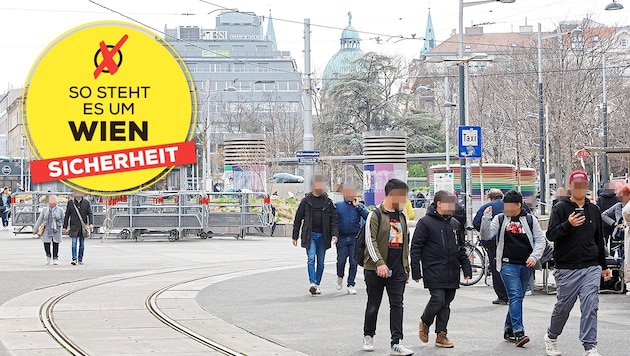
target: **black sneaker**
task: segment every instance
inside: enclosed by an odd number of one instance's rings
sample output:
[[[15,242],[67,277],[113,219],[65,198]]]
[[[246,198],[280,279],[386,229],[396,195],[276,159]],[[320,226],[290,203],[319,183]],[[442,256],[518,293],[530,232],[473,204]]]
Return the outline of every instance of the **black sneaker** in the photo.
[[[493,301],[492,300],[492,304],[497,305],[507,305],[510,303],[506,300],[501,299],[497,299]]]
[[[76,265],[77,263],[77,261],[76,260],[72,260],[71,265]]]
[[[504,337],[505,341],[512,343],[515,343],[515,336],[512,329],[508,329],[507,331],[504,331]]]
[[[522,332],[518,332],[514,333],[514,342],[517,347],[522,347],[530,341],[530,339],[528,336],[524,335],[524,332],[520,331]]]

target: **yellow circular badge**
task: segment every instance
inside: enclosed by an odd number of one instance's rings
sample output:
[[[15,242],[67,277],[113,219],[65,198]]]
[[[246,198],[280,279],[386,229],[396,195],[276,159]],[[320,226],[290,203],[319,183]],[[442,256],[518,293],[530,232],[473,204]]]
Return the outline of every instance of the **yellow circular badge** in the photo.
[[[170,45],[150,31],[132,24],[115,22],[97,22],[83,25],[67,32],[51,43],[42,53],[33,66],[26,81],[23,105],[23,120],[28,141],[37,159],[30,163],[33,183],[60,180],[70,187],[95,194],[109,195],[140,190],[164,177],[174,166],[196,163],[195,143],[190,141],[194,131],[197,110],[193,81],[182,60]]]

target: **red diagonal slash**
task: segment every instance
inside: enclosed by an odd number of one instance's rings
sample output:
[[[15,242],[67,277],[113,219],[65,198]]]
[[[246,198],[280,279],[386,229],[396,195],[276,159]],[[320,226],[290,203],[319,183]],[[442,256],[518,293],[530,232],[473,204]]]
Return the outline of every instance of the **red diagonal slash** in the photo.
[[[100,48],[103,60],[96,69],[94,73],[95,80],[105,68],[106,66],[111,76],[118,71],[118,66],[113,59],[114,55],[117,53],[128,38],[128,35],[124,35],[112,49],[111,52],[108,48],[105,42],[103,41],[100,42]]]

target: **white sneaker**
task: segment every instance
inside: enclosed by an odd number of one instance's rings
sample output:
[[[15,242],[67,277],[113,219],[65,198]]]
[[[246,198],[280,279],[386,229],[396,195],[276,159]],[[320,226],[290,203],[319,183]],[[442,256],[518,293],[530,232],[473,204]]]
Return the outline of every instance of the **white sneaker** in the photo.
[[[406,347],[401,345],[402,344],[395,344],[397,345],[392,345],[390,349],[390,355],[406,356],[415,354],[413,353],[415,352],[411,350]]]
[[[341,290],[342,288],[343,281],[343,277],[337,277],[336,284],[336,288],[337,290]]]
[[[59,264],[58,259],[54,259],[53,261],[53,265],[58,265]]]
[[[320,295],[321,293],[320,287],[318,284],[316,287],[316,291],[315,293],[316,295]]]
[[[49,265],[50,265],[51,261],[51,257],[47,257],[47,261],[46,264]]]
[[[351,295],[356,295],[357,293],[357,292],[354,286],[351,286],[347,287],[347,293]]]
[[[532,296],[533,294],[534,293],[530,290],[528,290],[525,292],[525,296]]]
[[[591,350],[585,351],[584,356],[601,356],[601,355],[597,350],[596,348],[592,348]]]
[[[549,356],[561,356],[562,354],[558,346],[558,344],[557,339],[551,339],[546,333],[544,337],[544,341],[546,348],[546,354]]]
[[[364,337],[363,344],[363,348],[362,346],[363,351],[374,351],[374,341],[372,336],[365,335]]]

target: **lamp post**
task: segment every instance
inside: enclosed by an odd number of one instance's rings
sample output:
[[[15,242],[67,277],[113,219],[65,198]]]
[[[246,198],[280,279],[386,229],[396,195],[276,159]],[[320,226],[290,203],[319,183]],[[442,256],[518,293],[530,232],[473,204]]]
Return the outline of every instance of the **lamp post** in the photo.
[[[605,10],[608,11],[620,10],[624,8],[621,4],[616,1],[618,0],[612,0],[612,2],[605,7]]]
[[[468,106],[466,81],[466,69],[468,66],[468,61],[463,61],[464,57],[464,30],[463,9],[467,7],[496,2],[507,3],[513,3],[517,0],[485,0],[464,2],[464,0],[459,0],[459,22],[458,45],[458,56],[460,61],[459,66],[459,97],[460,119],[460,126],[466,126],[468,123]],[[472,177],[469,172],[470,163],[469,159],[460,159],[460,169],[461,195],[465,195],[464,206],[467,217],[466,226],[472,226],[472,198],[469,185],[472,185]]]
[[[544,215],[547,203],[548,185],[546,170],[545,168],[549,166],[549,156],[547,150],[548,142],[547,135],[549,135],[548,128],[548,117],[545,113],[544,95],[542,69],[543,62],[542,51],[542,41],[546,39],[560,38],[566,35],[580,35],[583,31],[578,27],[567,33],[558,33],[546,36],[542,36],[542,26],[538,22],[538,36],[537,40],[538,58],[538,115],[539,137],[539,181],[540,185],[541,215]]]

